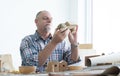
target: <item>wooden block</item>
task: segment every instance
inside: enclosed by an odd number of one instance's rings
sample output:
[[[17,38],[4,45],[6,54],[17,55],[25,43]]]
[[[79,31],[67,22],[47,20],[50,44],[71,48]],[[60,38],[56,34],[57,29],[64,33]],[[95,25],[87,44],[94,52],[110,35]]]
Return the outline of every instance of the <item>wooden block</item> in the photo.
[[[91,44],[79,44],[79,48],[82,49],[92,49],[93,47],[93,45]]]
[[[48,63],[46,71],[49,72],[59,72],[59,62],[55,61],[50,62]]]
[[[66,71],[67,69],[67,62],[62,60],[63,61],[59,62],[59,71]]]
[[[84,67],[78,66],[68,66],[68,70],[82,70],[83,68]]]
[[[12,60],[12,55],[10,54],[0,54],[1,66],[1,68],[5,68],[0,70],[6,72],[10,72],[14,70],[14,68]]]

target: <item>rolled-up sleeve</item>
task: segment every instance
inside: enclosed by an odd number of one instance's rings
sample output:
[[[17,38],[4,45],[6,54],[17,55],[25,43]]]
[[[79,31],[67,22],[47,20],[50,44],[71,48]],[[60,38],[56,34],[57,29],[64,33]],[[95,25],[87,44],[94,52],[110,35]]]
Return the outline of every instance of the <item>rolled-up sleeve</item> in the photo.
[[[38,61],[38,55],[36,50],[34,49],[36,49],[32,43],[31,45],[31,42],[29,40],[25,39],[23,39],[20,46],[20,52],[22,60],[22,65],[27,65],[31,66],[32,65],[36,65],[37,67],[38,63],[37,64]]]

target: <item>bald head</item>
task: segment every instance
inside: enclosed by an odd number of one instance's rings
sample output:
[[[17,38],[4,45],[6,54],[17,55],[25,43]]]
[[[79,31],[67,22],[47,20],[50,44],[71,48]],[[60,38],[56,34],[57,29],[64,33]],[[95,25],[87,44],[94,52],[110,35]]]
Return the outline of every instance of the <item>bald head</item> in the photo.
[[[39,11],[36,15],[36,19],[37,18],[43,13],[50,13],[48,11],[44,10],[43,11]]]

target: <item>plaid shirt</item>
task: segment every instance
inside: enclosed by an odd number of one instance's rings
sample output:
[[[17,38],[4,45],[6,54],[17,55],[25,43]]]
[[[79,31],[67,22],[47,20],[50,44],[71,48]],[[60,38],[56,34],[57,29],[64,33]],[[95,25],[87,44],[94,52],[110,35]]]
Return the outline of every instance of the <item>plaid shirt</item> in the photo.
[[[65,44],[67,43],[64,41],[58,44],[54,51],[52,53],[46,61],[46,62],[43,66],[39,66],[38,61],[38,56],[39,52],[43,50],[46,45],[51,41],[52,37],[51,35],[45,40],[42,39],[40,35],[39,35],[37,31],[36,30],[35,34],[27,36],[22,40],[20,47],[20,52],[22,60],[22,65],[25,66],[37,66],[37,67],[36,71],[41,72],[45,71],[45,69],[47,65],[48,62],[51,61],[58,61],[65,60],[69,64],[76,63],[74,62],[71,60],[70,61],[71,48],[69,44]],[[80,61],[80,60],[81,59],[77,60]]]

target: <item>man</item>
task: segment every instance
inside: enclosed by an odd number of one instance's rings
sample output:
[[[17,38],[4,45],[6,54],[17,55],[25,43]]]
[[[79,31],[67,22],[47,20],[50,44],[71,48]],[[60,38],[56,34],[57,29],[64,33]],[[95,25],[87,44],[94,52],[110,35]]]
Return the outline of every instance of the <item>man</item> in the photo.
[[[37,70],[37,72],[41,72],[45,71],[45,69],[47,65],[48,62],[49,64],[49,61],[59,61],[64,60],[69,64],[75,63],[81,60],[80,59],[78,56],[77,39],[77,31],[73,34],[67,29],[63,31],[59,30],[59,29],[55,31],[54,35],[52,36],[50,32],[52,19],[51,14],[47,11],[43,10],[45,11],[40,11],[36,16],[35,21],[37,29],[35,33],[35,34],[27,36],[22,40],[20,48],[20,52],[22,60],[22,65],[25,66],[37,66],[36,72]],[[64,39],[67,37],[65,36],[68,36],[69,40],[71,44],[72,45],[68,45]]]

